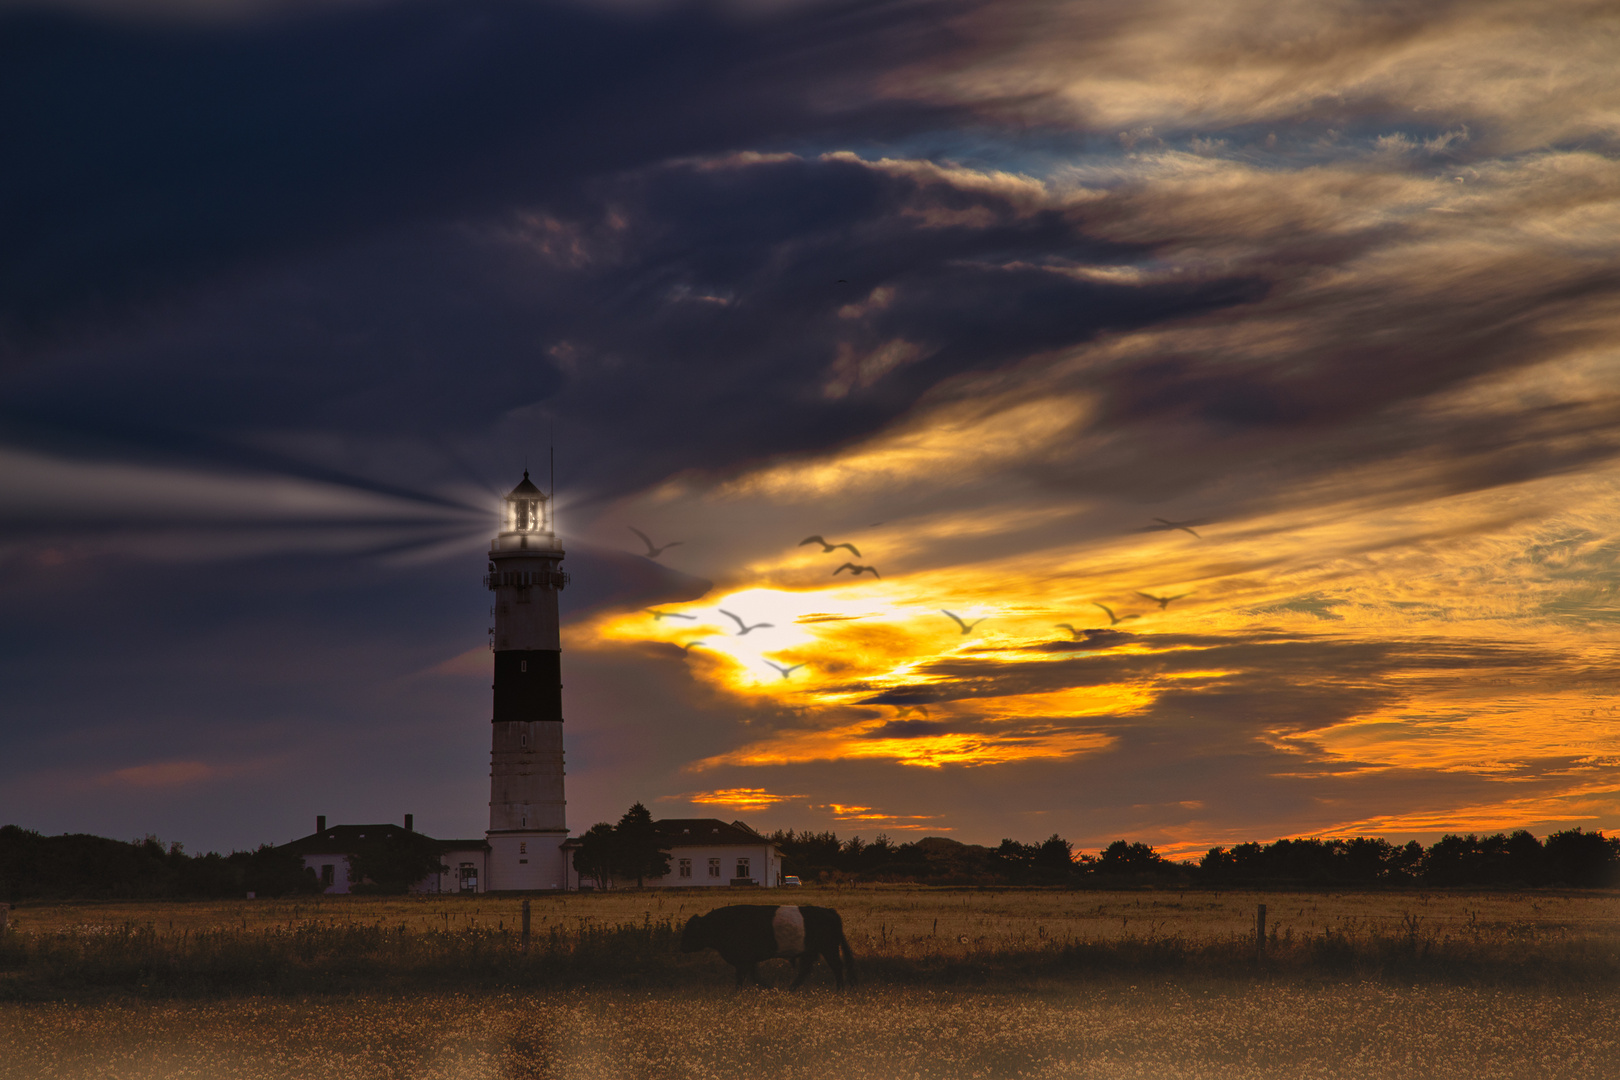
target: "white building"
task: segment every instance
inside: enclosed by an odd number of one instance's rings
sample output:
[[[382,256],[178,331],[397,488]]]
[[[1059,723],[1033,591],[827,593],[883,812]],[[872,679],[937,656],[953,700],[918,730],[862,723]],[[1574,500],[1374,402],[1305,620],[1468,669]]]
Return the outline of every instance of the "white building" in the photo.
[[[741,821],[729,823],[713,818],[663,819],[654,823],[661,849],[670,852],[670,871],[665,877],[645,880],[647,886],[681,888],[692,887],[741,886],[777,887],[782,883],[782,853],[772,842]],[[582,883],[572,864],[572,854],[579,844],[576,839],[565,844],[569,888],[592,887],[596,884],[588,878]]]
[[[283,846],[302,858],[304,866],[312,870],[326,895],[348,894],[356,883],[351,880],[348,858],[367,844],[395,840],[414,831],[412,815],[406,814],[404,827],[390,824],[340,825],[327,827],[325,815],[317,816],[317,831]],[[489,844],[481,839],[464,840],[436,840],[444,871],[426,876],[410,890],[416,893],[483,892]]]

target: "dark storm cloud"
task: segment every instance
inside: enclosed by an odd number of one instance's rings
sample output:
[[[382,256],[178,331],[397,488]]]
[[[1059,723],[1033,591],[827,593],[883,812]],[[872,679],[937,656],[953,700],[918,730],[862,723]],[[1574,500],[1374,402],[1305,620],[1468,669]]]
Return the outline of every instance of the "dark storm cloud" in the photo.
[[[989,260],[1073,258],[1108,250],[1054,213],[1021,205],[1008,192],[963,190],[946,180],[892,173],[852,159],[791,160],[672,167],[611,190],[604,198],[632,222],[614,246],[636,254],[599,273],[588,265],[558,276],[560,292],[613,297],[608,312],[559,304],[553,332],[580,356],[570,359],[577,376],[562,400],[592,415],[626,414],[642,427],[620,429],[622,470],[633,469],[632,456],[662,442],[681,442],[688,466],[719,468],[772,453],[818,449],[875,430],[910,407],[929,387],[964,371],[994,369],[1034,353],[1084,342],[1105,329],[1129,327],[1252,299],[1257,287],[1253,281],[1223,279],[1143,285],[1115,285],[1078,281],[1034,268],[1005,270]],[[832,362],[840,354],[869,355],[900,341],[915,357],[840,384]],[[943,204],[971,216],[971,223],[934,225],[927,218]]]
[[[910,19],[899,36],[893,8],[824,10],[749,24],[690,8],[632,16],[561,3],[414,2],[342,7],[223,23],[113,21],[33,10],[0,11],[0,120],[11,164],[0,183],[8,246],[0,272],[0,322],[24,342],[232,268],[332,245],[399,222],[479,216],[546,194],[565,193],[581,176],[690,153],[838,128],[839,108],[810,98],[811,75],[823,90],[874,70],[873,50],[907,52],[908,39],[940,37]],[[878,129],[895,120],[867,107],[862,122]]]
[[[946,173],[889,169],[852,159],[789,157],[678,162],[584,185],[566,218],[541,206],[480,226],[422,226],[315,260],[295,275],[274,271],[253,288],[201,303],[184,331],[160,329],[111,346],[92,346],[12,375],[6,413],[78,428],[269,468],[289,468],[264,446],[223,447],[218,430],[314,426],[447,447],[508,417],[536,426],[562,419],[567,482],[609,493],[651,484],[679,468],[723,469],[785,451],[814,450],[877,430],[944,379],[1084,342],[1105,330],[1128,328],[1253,299],[1256,279],[1222,277],[1141,284],[1099,283],[1047,271],[1040,263],[1139,250],[1097,241],[1023,190],[970,185]],[[460,481],[447,456],[431,468],[437,479]],[[891,371],[879,360],[887,349],[906,353]]]

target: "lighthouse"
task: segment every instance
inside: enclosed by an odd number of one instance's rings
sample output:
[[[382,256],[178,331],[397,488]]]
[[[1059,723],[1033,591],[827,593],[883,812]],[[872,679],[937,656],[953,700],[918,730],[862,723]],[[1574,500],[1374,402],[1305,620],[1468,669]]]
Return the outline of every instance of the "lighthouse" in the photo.
[[[562,846],[566,837],[558,595],[569,579],[560,566],[565,555],[555,534],[549,497],[532,483],[526,470],[523,479],[505,498],[503,526],[490,545],[486,583],[495,596],[493,632],[494,664],[487,881],[490,890],[534,890],[566,887]]]

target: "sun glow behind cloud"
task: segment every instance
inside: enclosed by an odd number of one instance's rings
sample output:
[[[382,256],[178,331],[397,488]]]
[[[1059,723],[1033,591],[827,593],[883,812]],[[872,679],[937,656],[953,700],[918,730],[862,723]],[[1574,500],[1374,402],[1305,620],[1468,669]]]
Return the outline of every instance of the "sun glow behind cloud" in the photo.
[[[1340,477],[1340,497],[1200,525],[1201,539],[1145,522],[1127,529],[1087,529],[1089,507],[1046,508],[999,534],[995,509],[931,514],[861,540],[862,559],[887,567],[882,580],[828,582],[823,575],[847,553],[793,546],[755,554],[733,577],[777,584],[723,586],[700,601],[666,608],[695,618],[675,626],[640,612],[604,617],[589,632],[601,641],[702,642],[687,653],[691,676],[740,702],[764,705],[777,717],[763,730],[740,731],[734,748],[687,763],[694,771],[765,777],[773,770],[816,763],[879,761],[934,770],[1106,756],[1134,727],[1196,722],[1201,695],[1221,697],[1272,678],[1331,700],[1367,698],[1342,716],[1253,725],[1253,738],[1308,766],[1299,776],[1456,775],[1503,785],[1502,807],[1610,806],[1592,772],[1620,762],[1620,748],[1605,696],[1617,688],[1581,623],[1615,618],[1612,478],[1584,473],[1392,507],[1379,496],[1377,478]],[[744,477],[688,497],[734,505],[760,499],[816,501],[850,474],[841,456],[817,464],[768,466],[768,483]],[[1266,648],[1279,653],[1288,641],[1391,650],[1403,657],[1377,673],[1326,668],[1268,673]],[[888,461],[872,446],[847,452],[860,470],[925,487],[942,481],[927,462]],[[995,558],[959,559],[963,536],[997,540]],[[1480,800],[1463,817],[1489,823],[1506,813]],[[740,634],[719,608],[771,626]],[[1082,523],[1073,542],[1043,529]],[[1533,798],[1515,791],[1533,778],[1547,793]],[[968,635],[942,609],[977,623]],[[785,679],[764,662],[801,666]],[[1585,670],[1587,682],[1568,686],[1571,673]]]

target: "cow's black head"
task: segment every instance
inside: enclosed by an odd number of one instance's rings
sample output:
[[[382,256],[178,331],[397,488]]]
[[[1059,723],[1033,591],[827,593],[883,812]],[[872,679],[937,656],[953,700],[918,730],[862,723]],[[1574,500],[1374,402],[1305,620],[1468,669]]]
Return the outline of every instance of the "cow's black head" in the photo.
[[[681,940],[681,951],[686,952],[699,951],[710,946],[707,940],[705,922],[705,916],[695,915],[689,919],[684,928]]]

